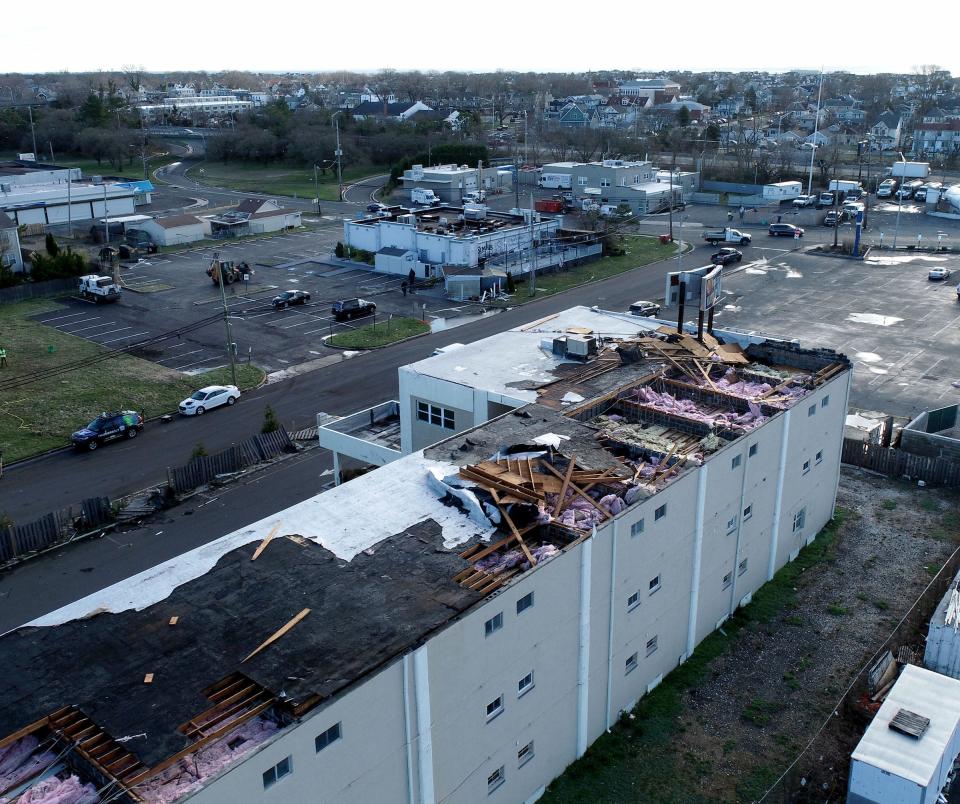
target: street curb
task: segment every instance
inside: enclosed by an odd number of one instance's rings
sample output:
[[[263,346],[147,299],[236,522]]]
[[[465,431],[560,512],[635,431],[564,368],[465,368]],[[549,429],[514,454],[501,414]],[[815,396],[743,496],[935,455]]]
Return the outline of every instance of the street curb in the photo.
[[[338,347],[327,344],[326,340],[333,336],[327,336],[322,340],[325,347],[335,351],[351,351],[362,352],[375,351],[388,348],[395,345],[430,335],[435,333],[431,330],[414,335],[379,346],[364,347],[355,349],[351,349],[348,347]]]

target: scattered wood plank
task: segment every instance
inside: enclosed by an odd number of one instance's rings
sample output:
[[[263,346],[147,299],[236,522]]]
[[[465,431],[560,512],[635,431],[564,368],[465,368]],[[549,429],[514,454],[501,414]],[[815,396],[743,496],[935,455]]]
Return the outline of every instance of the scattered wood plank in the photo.
[[[560,477],[562,483],[557,502],[554,509],[553,516],[554,518],[558,517],[562,510],[567,490],[575,468],[576,460],[576,456],[571,456],[567,470],[561,477],[551,464],[542,461],[540,464],[546,468],[555,475]]]
[[[146,673],[144,679],[144,684],[150,684],[153,682],[154,678],[154,673]]]
[[[278,522],[261,542],[256,549],[251,558],[251,561],[255,561],[262,553],[273,538],[280,526]]]
[[[310,613],[311,608],[304,608],[284,625],[243,659],[240,661],[242,663],[247,661],[283,636]]]
[[[575,493],[587,501],[605,518],[611,518],[611,514],[602,507],[591,497],[575,485],[571,484],[570,489]],[[558,471],[548,463],[543,463],[548,469],[559,477],[562,477]]]
[[[523,540],[519,531],[501,502],[497,494],[493,493],[493,498],[499,509],[501,514],[521,548],[524,554],[532,566],[536,566],[536,561]]]
[[[177,625],[180,616],[176,615],[170,618],[168,624],[169,626],[173,626]]]

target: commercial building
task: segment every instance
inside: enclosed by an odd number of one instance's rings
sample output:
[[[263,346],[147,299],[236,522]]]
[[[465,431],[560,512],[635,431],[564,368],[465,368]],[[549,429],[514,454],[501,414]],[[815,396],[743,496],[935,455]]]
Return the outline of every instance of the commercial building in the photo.
[[[152,121],[174,116],[183,116],[193,119],[198,115],[213,117],[223,117],[242,113],[254,108],[255,102],[248,100],[242,100],[234,95],[213,95],[209,96],[195,96],[167,97],[157,104],[146,104],[138,107],[141,116]]]
[[[16,222],[4,212],[0,212],[0,266],[15,273],[22,272],[24,268],[20,246],[18,230]]]
[[[0,638],[0,747],[16,760],[4,764],[15,785],[53,767],[63,784],[109,786],[116,800],[170,802],[189,794],[196,804],[243,801],[422,802],[529,801],[671,670],[817,534],[833,513],[851,364],[838,353],[734,334],[671,337],[649,318],[641,334],[617,336],[617,316],[603,315],[604,329],[563,325],[590,316],[582,309],[527,325],[525,336],[538,338],[546,367],[530,366],[503,384],[529,403],[98,592]],[[422,412],[444,432],[447,412],[428,408]]]
[[[658,169],[648,161],[626,161],[618,159],[609,159],[598,162],[560,162],[543,165],[542,174],[569,175],[572,192],[578,196],[590,198],[602,205],[618,206],[625,203],[633,214],[647,214],[669,207],[671,192],[668,173],[666,183],[658,179]],[[683,199],[683,186],[674,186],[673,191],[674,205],[679,204]],[[691,180],[691,192],[696,183]]]
[[[15,185],[6,190],[0,189],[0,208],[16,221],[18,225],[31,224],[67,224],[70,220],[74,223],[100,218],[134,214],[136,203],[137,189],[117,183],[84,184],[63,182],[61,183]]]
[[[173,246],[202,240],[206,236],[204,222],[195,215],[187,214],[166,216],[138,221],[126,226],[126,231],[132,240],[137,241],[144,239],[139,233],[144,233],[151,243],[160,246]]]
[[[491,211],[483,205],[468,207],[438,207],[413,211],[398,207],[344,222],[344,244],[350,247],[374,253],[376,271],[406,276],[412,268],[417,278],[429,278],[478,277],[483,270],[496,272],[503,279],[508,271],[514,276],[528,274],[535,264],[538,271],[573,261],[599,255],[603,249],[595,233],[564,231],[559,218],[542,218],[537,214],[516,215]]]
[[[432,189],[437,197],[446,204],[458,205],[463,203],[465,195],[471,192],[482,190],[489,192],[510,191],[512,187],[512,171],[491,167],[479,169],[465,165],[448,164],[426,167],[417,164],[403,173],[402,179],[403,189],[410,190],[417,188]]]
[[[302,213],[298,210],[281,207],[276,201],[272,200],[250,198],[245,200],[233,208],[204,218],[207,234],[215,239],[226,238],[273,232],[302,226]]]
[[[651,107],[658,104],[670,102],[676,99],[680,93],[680,85],[670,79],[660,78],[652,78],[648,79],[636,79],[621,82],[617,91],[621,97],[633,99],[637,103],[645,107]]]
[[[0,190],[9,191],[14,187],[24,187],[32,185],[43,185],[56,184],[82,180],[82,172],[80,168],[66,168],[55,165],[26,160],[13,160],[0,162]]]

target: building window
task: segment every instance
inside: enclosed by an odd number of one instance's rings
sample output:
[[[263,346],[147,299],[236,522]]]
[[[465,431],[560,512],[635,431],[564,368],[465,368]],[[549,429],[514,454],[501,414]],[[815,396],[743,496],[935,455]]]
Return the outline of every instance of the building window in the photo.
[[[793,523],[793,532],[795,533],[803,529],[805,525],[805,508],[802,508],[794,514]]]
[[[292,759],[289,755],[274,766],[263,772],[263,786],[265,790],[271,787],[285,777],[292,773]]]
[[[488,722],[490,721],[502,713],[504,708],[503,703],[503,696],[501,695],[486,705],[486,717]]]
[[[601,178],[600,182],[600,186],[603,187],[610,187],[611,183],[609,178]]]
[[[752,504],[743,509],[743,520],[746,521],[752,517]]]
[[[630,531],[631,537],[634,537],[644,532],[644,519],[641,518],[637,521],[631,524]]]
[[[519,749],[517,754],[518,764],[518,768],[521,767],[534,757],[534,742],[531,741]]]
[[[738,518],[734,515],[728,519],[727,526],[727,534],[731,533],[736,530]]]
[[[335,741],[341,739],[341,723],[338,722],[322,733],[315,738],[315,746],[316,752],[319,752]]]
[[[490,774],[487,781],[489,795],[505,782],[505,770],[504,766],[502,766]]]
[[[808,411],[808,417],[810,416],[814,416],[816,413],[816,404],[809,406]]]
[[[586,176],[578,176],[578,185],[582,186],[586,185],[588,180]]]
[[[827,395],[822,399],[820,404],[821,408],[825,408],[828,406],[830,397]]]
[[[646,656],[649,656],[656,652],[658,645],[658,636],[655,636],[648,640],[646,644]]]
[[[631,611],[635,608],[640,604],[640,592],[638,591],[631,594],[628,598],[628,611]]]
[[[816,453],[815,458],[815,462],[816,464],[820,464],[822,462],[823,458],[823,454],[822,450]]]
[[[658,591],[661,587],[661,577],[659,574],[650,580],[648,586],[649,590],[649,594],[653,594]]]
[[[520,697],[534,687],[534,672],[532,671],[519,680],[518,685],[518,697]]]
[[[758,451],[758,444],[751,444],[748,451],[748,457],[752,457],[756,455]]]
[[[419,401],[417,403],[417,420],[426,422],[436,426],[441,426],[447,429],[455,429],[455,415],[453,410]]]
[[[748,565],[748,559],[743,559],[738,565],[738,575],[743,575],[747,571]]]
[[[738,454],[732,458],[731,463],[731,469],[735,469],[741,465],[742,456]]]
[[[811,463],[809,459],[803,463],[802,468],[802,474],[805,474],[809,472],[811,467]]]
[[[724,590],[729,588],[732,584],[732,571],[724,575],[723,580],[722,587]]]
[[[490,636],[494,633],[502,628],[503,624],[503,617],[502,612],[496,615],[485,622],[484,627],[486,637]]]
[[[534,592],[531,591],[519,599],[516,604],[516,611],[518,615],[530,608],[534,606]]]
[[[666,503],[655,509],[655,520],[659,520],[666,516],[667,509],[667,505]]]
[[[625,666],[625,675],[628,674],[637,668],[638,664],[638,654],[634,653],[626,659]]]

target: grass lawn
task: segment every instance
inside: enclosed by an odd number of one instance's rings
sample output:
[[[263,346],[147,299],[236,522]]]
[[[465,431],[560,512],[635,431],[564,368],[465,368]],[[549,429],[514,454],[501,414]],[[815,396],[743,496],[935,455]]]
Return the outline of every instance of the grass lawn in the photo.
[[[587,282],[602,280],[645,265],[675,256],[678,248],[675,243],[661,244],[658,238],[638,235],[631,235],[624,238],[625,254],[617,256],[608,256],[565,270],[538,276],[536,282],[536,296],[540,297],[558,293]],[[517,281],[518,291],[510,303],[515,304],[529,298],[529,289],[524,281]]]
[[[71,433],[103,411],[113,409],[135,409],[151,417],[176,410],[177,403],[202,385],[229,382],[229,367],[190,377],[126,354],[90,367],[48,377],[20,387],[0,392],[0,448],[7,463],[67,444]],[[0,306],[0,343],[7,349],[8,367],[0,371],[0,381],[100,356],[108,351],[105,347],[61,332],[28,319],[31,315],[57,308],[54,302],[43,300]],[[240,387],[247,388],[260,384],[264,375],[258,367],[244,365],[238,367]]]
[[[319,189],[314,182],[313,166],[302,167],[282,164],[264,165],[239,162],[205,162],[187,171],[188,177],[202,183],[231,188],[241,191],[290,196],[309,199],[317,197],[318,190],[321,201],[336,201],[338,194],[336,171],[328,168],[325,175],[318,173]],[[343,182],[345,186],[368,176],[381,175],[389,171],[389,167],[376,167],[368,166],[349,168],[343,171]]]
[[[327,345],[339,348],[356,349],[363,349],[384,346],[409,337],[429,332],[430,326],[416,318],[404,317],[369,325],[355,330],[338,333],[326,341]]]

